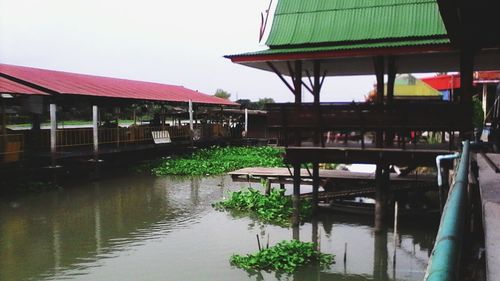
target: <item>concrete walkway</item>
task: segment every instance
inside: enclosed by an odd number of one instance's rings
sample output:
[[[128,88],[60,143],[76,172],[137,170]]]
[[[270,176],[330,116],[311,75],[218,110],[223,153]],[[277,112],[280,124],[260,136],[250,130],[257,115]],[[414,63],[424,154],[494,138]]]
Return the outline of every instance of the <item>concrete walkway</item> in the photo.
[[[500,280],[500,173],[495,172],[495,166],[500,169],[500,154],[486,154],[485,156],[478,154],[477,156],[477,160],[479,168],[479,181],[483,212],[483,221],[485,236],[486,260],[486,276],[488,281],[495,281]]]

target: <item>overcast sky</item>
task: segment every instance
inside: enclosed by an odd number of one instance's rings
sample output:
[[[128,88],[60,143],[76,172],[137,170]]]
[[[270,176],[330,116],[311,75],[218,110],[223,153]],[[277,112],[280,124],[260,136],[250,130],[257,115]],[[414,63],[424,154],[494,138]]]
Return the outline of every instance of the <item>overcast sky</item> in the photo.
[[[270,0],[224,0],[202,1],[144,0],[138,1],[116,0],[0,0],[0,62],[4,63],[89,74],[157,82],[183,86],[213,95],[218,87],[232,93],[231,99],[244,98],[254,100],[265,97],[271,97],[278,101],[293,101],[292,95],[274,73],[254,69],[232,63],[222,56],[266,48],[258,40],[261,13],[267,9]],[[375,76],[326,78],[321,101],[342,101],[361,100],[375,81]],[[304,92],[304,100],[313,100],[310,94]]]

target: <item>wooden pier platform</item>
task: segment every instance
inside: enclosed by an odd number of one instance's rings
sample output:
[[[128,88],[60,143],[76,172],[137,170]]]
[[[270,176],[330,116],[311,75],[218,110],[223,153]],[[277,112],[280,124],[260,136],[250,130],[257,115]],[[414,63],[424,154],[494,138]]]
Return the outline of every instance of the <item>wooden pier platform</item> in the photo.
[[[320,185],[330,184],[337,186],[350,186],[346,189],[344,188],[332,190],[326,190],[318,195],[320,199],[349,197],[352,196],[368,196],[374,194],[375,173],[367,173],[353,172],[341,170],[331,170],[319,169]],[[256,167],[252,168],[245,168],[228,173],[235,182],[260,182],[264,179],[270,183],[289,184],[293,183],[293,170],[286,168],[271,168]],[[400,177],[395,173],[390,174],[391,191],[422,189],[430,190],[436,187],[436,179],[434,176],[426,175]],[[312,185],[312,171],[304,168],[301,171],[301,185]],[[301,194],[306,197],[311,196],[311,194]]]
[[[482,204],[484,233],[485,237],[486,261],[486,281],[500,280],[500,172],[500,154],[477,154],[477,160],[479,168],[479,184]]]

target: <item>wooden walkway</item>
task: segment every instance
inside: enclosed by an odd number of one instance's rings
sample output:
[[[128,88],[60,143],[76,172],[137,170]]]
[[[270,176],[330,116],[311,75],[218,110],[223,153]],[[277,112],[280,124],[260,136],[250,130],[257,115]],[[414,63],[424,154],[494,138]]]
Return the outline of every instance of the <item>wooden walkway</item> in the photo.
[[[477,160],[479,168],[479,183],[481,199],[482,203],[483,223],[485,239],[486,259],[486,281],[500,280],[500,175],[499,171],[500,165],[500,154],[477,154]]]
[[[318,198],[324,200],[332,199],[349,198],[360,196],[371,196],[375,194],[375,173],[363,173],[338,170],[329,170],[319,169],[320,185],[325,190],[319,193]],[[231,172],[229,174],[235,182],[258,182],[267,181],[266,191],[272,183],[279,183],[283,189],[285,184],[293,184],[292,170],[287,168],[259,168],[246,168]],[[390,183],[389,187],[391,192],[400,192],[415,190],[429,190],[436,189],[436,177],[427,175],[415,177],[415,176],[400,177],[394,173],[390,175]],[[312,185],[312,177],[307,169],[301,169],[301,185]],[[301,197],[312,198],[312,193],[302,193]]]

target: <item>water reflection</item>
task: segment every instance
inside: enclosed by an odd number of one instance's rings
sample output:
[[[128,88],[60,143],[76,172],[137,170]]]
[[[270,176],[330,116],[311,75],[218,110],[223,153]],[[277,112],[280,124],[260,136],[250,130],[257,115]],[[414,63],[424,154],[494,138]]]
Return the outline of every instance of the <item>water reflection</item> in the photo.
[[[0,204],[0,280],[235,280],[371,280],[389,280],[388,272],[394,273],[388,253],[393,253],[392,232],[375,235],[372,230],[372,219],[324,214],[311,222],[290,229],[263,224],[245,216],[234,217],[230,214],[213,210],[210,204],[221,199],[226,191],[242,188],[239,184],[233,184],[229,177],[201,178],[174,178],[125,177],[87,184],[77,184],[63,190],[28,196],[15,200],[1,199]],[[271,245],[281,240],[294,238],[314,242],[323,252],[335,254],[337,262],[330,269],[322,270],[313,266],[305,268],[292,275],[284,275],[263,272],[251,274],[230,266],[228,260],[232,253],[253,253],[257,248],[255,238],[256,233],[269,240]],[[421,280],[433,241],[435,233],[427,228],[402,223],[399,239],[401,246],[397,248],[397,269],[394,276],[399,280]],[[346,263],[343,262],[344,246],[347,242]]]

